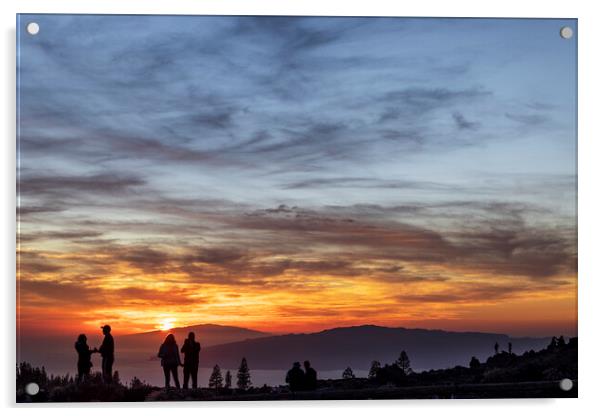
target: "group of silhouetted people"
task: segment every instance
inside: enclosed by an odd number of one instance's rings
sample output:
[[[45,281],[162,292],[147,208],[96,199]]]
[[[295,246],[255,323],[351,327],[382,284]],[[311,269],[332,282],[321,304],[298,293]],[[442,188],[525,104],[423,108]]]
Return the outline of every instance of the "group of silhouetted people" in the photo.
[[[165,387],[169,389],[172,376],[177,389],[181,388],[178,373],[178,366],[184,366],[184,389],[188,389],[188,382],[192,380],[192,388],[197,389],[199,357],[201,347],[199,342],[195,342],[195,334],[190,332],[180,351],[173,334],[168,334],[161,346],[158,355],[161,360],[165,378]],[[89,378],[92,365],[92,354],[100,353],[102,360],[102,380],[109,385],[113,380],[113,374],[112,369],[114,361],[114,341],[109,324],[101,327],[104,337],[101,347],[91,349],[87,343],[87,337],[84,333],[79,335],[75,344],[75,349],[78,355],[77,368],[77,382],[79,383]],[[184,354],[184,362],[182,363],[180,357],[180,352]]]
[[[111,333],[111,328],[108,324],[101,327],[104,337],[102,344],[99,348],[90,349],[87,343],[87,338],[85,334],[80,334],[75,344],[75,348],[78,354],[77,371],[78,369],[77,380],[78,383],[85,380],[89,377],[91,368],[93,365],[91,359],[93,353],[100,353],[102,358],[102,378],[105,383],[109,384],[113,381],[112,369],[114,358],[114,341]]]
[[[316,370],[312,368],[310,362],[306,360],[304,362],[305,372],[301,367],[300,362],[294,362],[292,368],[287,372],[286,381],[289,385],[291,391],[315,390],[317,387],[317,374]]]
[[[195,334],[191,331],[179,350],[174,334],[168,334],[159,349],[158,356],[161,360],[161,365],[163,369],[165,380],[165,387],[169,389],[172,376],[176,388],[180,390],[180,383],[178,373],[178,367],[183,366],[184,384],[183,388],[187,389],[190,380],[193,390],[197,388],[199,357],[201,348],[200,343],[195,340]],[[112,368],[114,361],[114,340],[111,334],[111,328],[108,324],[101,327],[104,337],[101,347],[92,349],[87,345],[87,338],[85,334],[80,334],[75,344],[78,357],[77,368],[78,372],[77,379],[78,383],[85,380],[89,377],[92,364],[91,358],[93,353],[100,353],[102,358],[102,380],[109,385],[113,380]],[[293,363],[293,367],[287,372],[286,381],[292,391],[315,390],[317,386],[317,371],[311,367],[310,361],[304,361],[305,372],[301,367],[300,361]],[[184,353],[184,362],[181,361],[180,353]]]
[[[192,381],[192,388],[195,389],[198,387],[197,382],[198,376],[199,356],[201,347],[199,342],[195,341],[195,334],[190,332],[180,351],[173,334],[168,334],[164,341],[161,345],[159,350],[158,357],[161,358],[161,365],[163,368],[165,379],[165,387],[169,389],[172,375],[176,388],[180,389],[180,384],[178,374],[178,367],[183,365],[184,383],[184,389],[188,388],[189,379]],[[181,363],[180,352],[184,354],[184,363]]]

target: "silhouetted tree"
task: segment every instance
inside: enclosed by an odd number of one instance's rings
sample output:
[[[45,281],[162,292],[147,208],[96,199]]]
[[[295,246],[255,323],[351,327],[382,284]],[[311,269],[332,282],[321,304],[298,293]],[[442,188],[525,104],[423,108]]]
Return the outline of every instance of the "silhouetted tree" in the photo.
[[[472,369],[477,369],[479,368],[481,364],[479,360],[475,357],[473,356],[470,361],[469,366]]]
[[[223,379],[220,367],[216,364],[213,369],[213,371],[209,379],[209,387],[211,388],[215,388],[216,391],[220,388],[222,387]]]
[[[120,384],[120,376],[118,371],[114,371],[113,376],[113,383],[118,384]]]
[[[557,342],[557,346],[561,348],[565,347],[566,346],[566,342],[563,336],[561,335],[558,340]]]
[[[230,372],[229,369],[226,373],[225,378],[225,382],[224,386],[226,389],[230,389],[232,385],[232,377]]]
[[[237,374],[237,387],[242,390],[248,389],[251,385],[251,377],[246,358],[243,357]]]
[[[141,380],[137,377],[135,376],[131,379],[130,384],[130,388],[133,389],[139,389],[143,388],[147,386],[148,385]]]
[[[368,376],[368,378],[372,379],[376,378],[379,369],[380,371],[381,367],[381,363],[379,361],[375,360],[373,361],[372,361]]]
[[[512,342],[509,342],[508,345],[508,353],[511,354],[512,354]]]
[[[558,345],[558,341],[556,337],[554,336],[553,336],[550,343],[547,348],[548,350],[552,350],[556,348]]]
[[[399,357],[395,363],[406,375],[411,373],[410,372],[412,371],[410,365],[410,361],[408,356],[404,349],[402,351]]]
[[[494,346],[494,349],[496,356],[499,352],[499,345],[497,341]]]
[[[351,368],[349,367],[348,367],[343,371],[342,376],[342,378],[345,379],[350,379],[355,378],[355,376]]]
[[[388,384],[394,384],[398,386],[404,385],[407,379],[406,373],[395,363],[390,365],[386,364],[381,368],[377,371],[377,375],[375,379],[376,382],[381,385]]]

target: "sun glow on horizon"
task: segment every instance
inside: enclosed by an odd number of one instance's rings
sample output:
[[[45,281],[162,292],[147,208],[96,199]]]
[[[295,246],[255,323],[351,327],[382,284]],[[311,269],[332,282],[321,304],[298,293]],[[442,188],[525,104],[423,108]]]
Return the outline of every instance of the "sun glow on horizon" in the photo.
[[[175,319],[173,318],[165,318],[161,320],[160,320],[156,328],[162,331],[167,331],[173,328],[175,323]]]

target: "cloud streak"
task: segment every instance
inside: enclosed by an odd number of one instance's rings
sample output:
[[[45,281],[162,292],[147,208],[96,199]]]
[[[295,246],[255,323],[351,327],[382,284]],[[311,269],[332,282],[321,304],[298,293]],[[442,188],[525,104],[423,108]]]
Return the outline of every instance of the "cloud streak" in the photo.
[[[55,176],[51,175],[35,176],[28,176],[21,178],[19,185],[19,191],[25,195],[57,195],[59,196],[71,194],[85,193],[98,194],[122,194],[136,187],[144,185],[144,180],[131,174],[123,175],[102,173],[102,174],[79,176]]]

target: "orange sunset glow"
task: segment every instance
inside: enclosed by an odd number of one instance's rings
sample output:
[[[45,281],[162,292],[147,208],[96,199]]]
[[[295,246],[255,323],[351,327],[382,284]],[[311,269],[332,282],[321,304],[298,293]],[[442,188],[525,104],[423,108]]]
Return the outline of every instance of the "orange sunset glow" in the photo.
[[[384,283],[384,268],[392,266],[387,262],[367,262],[371,267],[363,266],[364,276],[340,276],[335,270],[321,273],[293,270],[274,276],[263,277],[260,283],[247,282],[239,288],[229,285],[191,282],[189,274],[179,272],[142,274],[140,269],[109,256],[112,273],[79,285],[75,284],[77,276],[90,273],[90,269],[72,263],[75,258],[90,258],[90,254],[74,253],[66,256],[49,253],[41,257],[38,252],[37,257],[70,272],[71,276],[61,273],[59,280],[54,272],[37,273],[37,280],[23,280],[20,285],[20,322],[22,330],[73,332],[76,327],[93,332],[101,323],[110,322],[120,333],[139,332],[203,323],[232,324],[273,332],[299,331],[308,332],[336,326],[358,325],[367,322],[389,326],[482,330],[527,334],[535,332],[574,331],[576,285],[570,275],[556,277],[567,282],[557,287],[537,282],[527,282],[518,289],[513,286],[514,278],[471,271],[464,267],[423,265],[406,274],[426,277]],[[32,258],[32,252],[22,251],[22,258]],[[175,263],[165,263],[164,268],[182,267]],[[223,269],[216,267],[215,274],[223,273]],[[116,255],[121,256],[124,250],[116,250]],[[24,263],[21,270],[28,270]]]

